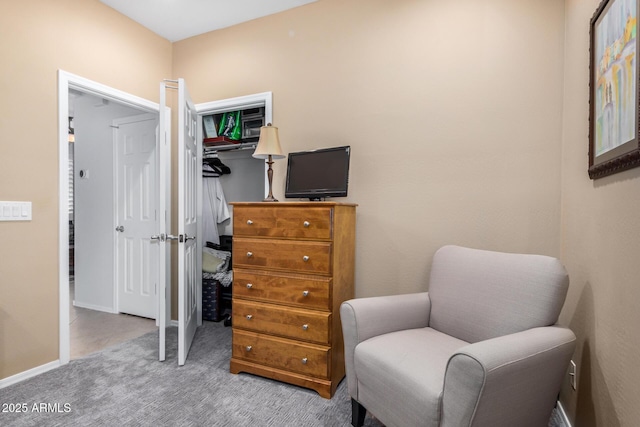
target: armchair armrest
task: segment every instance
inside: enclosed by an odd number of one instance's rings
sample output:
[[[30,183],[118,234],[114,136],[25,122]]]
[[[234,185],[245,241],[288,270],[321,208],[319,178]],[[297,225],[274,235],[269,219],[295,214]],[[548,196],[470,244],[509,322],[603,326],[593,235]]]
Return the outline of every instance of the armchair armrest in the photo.
[[[442,401],[443,415],[442,426],[546,425],[575,347],[575,336],[571,330],[557,326],[537,328],[476,343],[463,347],[450,358],[446,371]]]
[[[340,311],[344,341],[345,363],[346,373],[350,395],[355,398],[357,397],[357,386],[354,369],[354,354],[355,348],[359,343],[375,336],[406,329],[422,328],[428,326],[431,307],[428,292],[387,296],[354,299],[346,301],[341,304]]]

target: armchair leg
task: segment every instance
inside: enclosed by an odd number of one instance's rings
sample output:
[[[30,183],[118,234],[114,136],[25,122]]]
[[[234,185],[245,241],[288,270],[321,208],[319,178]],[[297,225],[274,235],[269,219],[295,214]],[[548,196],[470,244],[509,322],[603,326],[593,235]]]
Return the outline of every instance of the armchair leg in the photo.
[[[361,427],[364,425],[364,421],[366,413],[366,408],[361,404],[352,398],[351,400],[352,406],[352,427]]]

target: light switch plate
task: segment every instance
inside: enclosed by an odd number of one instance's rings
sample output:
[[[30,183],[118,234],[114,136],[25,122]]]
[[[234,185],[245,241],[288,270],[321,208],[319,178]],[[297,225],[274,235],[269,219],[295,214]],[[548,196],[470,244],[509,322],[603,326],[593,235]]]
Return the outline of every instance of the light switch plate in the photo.
[[[32,220],[32,202],[12,201],[0,201],[0,221],[28,221]]]

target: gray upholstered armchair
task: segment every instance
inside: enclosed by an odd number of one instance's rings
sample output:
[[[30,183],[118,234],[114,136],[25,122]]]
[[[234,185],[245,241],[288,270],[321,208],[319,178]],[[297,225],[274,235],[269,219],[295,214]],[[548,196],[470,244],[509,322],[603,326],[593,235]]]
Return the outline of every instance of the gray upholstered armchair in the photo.
[[[349,394],[352,399],[352,425],[362,426],[366,410],[388,427],[399,426],[489,426],[547,426],[575,346],[573,331],[556,325],[567,292],[569,281],[566,271],[557,259],[545,256],[501,253],[445,245],[434,255],[428,292],[413,294],[355,299],[344,302],[340,309],[345,345],[345,360]]]

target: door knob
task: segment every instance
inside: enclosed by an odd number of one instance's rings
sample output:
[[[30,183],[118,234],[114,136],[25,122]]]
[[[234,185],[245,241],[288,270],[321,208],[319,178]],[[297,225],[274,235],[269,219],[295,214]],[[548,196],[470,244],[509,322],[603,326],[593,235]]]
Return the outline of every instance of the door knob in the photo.
[[[116,227],[115,230],[119,232],[124,232],[124,226],[120,225]]]

